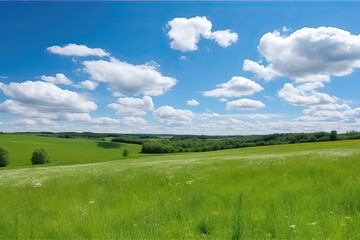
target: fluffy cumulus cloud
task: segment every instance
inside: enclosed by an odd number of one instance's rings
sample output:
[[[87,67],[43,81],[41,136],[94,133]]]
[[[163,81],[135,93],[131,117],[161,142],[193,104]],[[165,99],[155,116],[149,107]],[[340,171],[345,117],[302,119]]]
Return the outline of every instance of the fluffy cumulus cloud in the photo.
[[[270,80],[279,75],[276,71],[271,68],[263,66],[256,62],[249,60],[245,60],[243,64],[243,70],[246,71],[250,71],[256,73],[258,77],[260,77],[266,80]]]
[[[192,125],[192,120],[195,116],[195,115],[192,111],[180,109],[174,109],[173,107],[169,106],[165,105],[167,106],[162,106],[159,108],[153,111],[153,114],[156,119],[162,124],[163,124],[167,126],[188,126]]]
[[[143,94],[153,96],[157,96],[163,94],[176,84],[176,80],[175,78],[163,76],[157,69],[158,65],[151,63],[140,65],[135,65],[112,58],[108,61],[101,60],[95,61],[84,61],[84,70],[90,75],[92,80],[109,83],[114,90],[134,94]]]
[[[317,82],[313,83],[309,83],[296,86],[287,82],[282,89],[278,92],[278,96],[285,100],[288,103],[292,105],[299,106],[321,105],[333,103],[337,101],[336,97],[329,96],[328,94],[318,92],[314,89],[319,88],[324,86],[321,82]]]
[[[188,106],[195,106],[199,105],[199,102],[197,100],[193,99],[192,100],[188,100],[187,103]]]
[[[212,32],[212,23],[205,17],[196,16],[192,18],[175,18],[168,22],[169,29],[168,35],[171,40],[170,46],[172,49],[179,50],[184,52],[189,51],[194,51],[198,49],[197,45],[201,37],[208,39],[212,39],[216,41],[219,45],[223,47],[227,47],[236,42],[238,38],[238,34],[229,30],[224,30]]]
[[[212,33],[210,39],[212,39],[216,41],[219,45],[223,47],[227,47],[231,45],[232,43],[236,43],[238,39],[238,37],[237,33],[233,32],[230,30],[224,30],[222,31],[216,31]]]
[[[238,97],[246,95],[251,95],[256,92],[263,90],[263,88],[258,84],[248,79],[247,78],[234,76],[232,79],[225,83],[219,84],[216,87],[216,89],[204,92],[203,95],[209,97]]]
[[[227,102],[226,105],[226,110],[233,110],[231,109],[238,110],[253,110],[265,107],[265,104],[264,104],[260,101],[243,98],[244,99],[240,99],[233,101]]]
[[[332,27],[321,27],[317,28],[303,28],[294,32],[289,35],[282,35],[277,31],[267,33],[262,37],[258,46],[258,50],[261,56],[263,56],[269,65],[265,66],[250,60],[244,60],[243,70],[251,71],[255,73],[266,80],[270,80],[277,76],[287,76],[299,82],[323,81],[329,81],[330,76],[344,76],[349,74],[355,69],[360,67],[360,35],[354,35],[347,31]]]
[[[62,47],[58,46],[51,46],[47,48],[47,51],[51,53],[66,56],[74,56],[83,57],[92,56],[96,56],[100,57],[109,56],[109,53],[108,53],[104,50],[100,48],[90,48],[84,45],[73,44],[69,44]]]
[[[0,111],[6,112],[17,115],[40,118],[53,119],[70,119],[78,117],[81,115],[83,119],[85,115],[88,116],[88,113],[97,109],[97,105],[93,102],[88,100],[83,96],[75,92],[64,90],[51,83],[39,81],[27,81],[22,83],[17,83],[13,82],[9,84],[2,84],[0,88],[9,99],[0,104]]]
[[[348,124],[351,123],[355,123],[359,121],[360,115],[360,108],[356,108],[354,109],[350,108],[347,104],[326,104],[328,105],[315,106],[311,106],[303,111],[304,115],[297,118],[296,120],[304,122],[318,122],[316,123],[322,122],[322,124],[332,122],[336,123],[337,126],[340,123],[344,123]]]
[[[82,81],[75,85],[74,86],[78,88],[81,88],[91,90],[95,90],[98,85],[98,83],[93,81],[87,80],[83,81]]]
[[[148,124],[147,121],[140,117],[135,117],[129,116],[131,117],[125,117],[121,119],[122,124],[124,124],[126,126],[142,126],[142,127],[147,125]]]
[[[63,73],[58,73],[54,76],[47,76],[43,75],[39,78],[41,78],[41,80],[54,84],[60,84],[71,85],[72,83],[72,81],[66,77]]]
[[[321,122],[332,122],[336,125],[341,122],[344,123],[355,122],[359,119],[360,115],[360,108],[352,109],[349,105],[345,104],[342,100],[334,96],[318,92],[317,89],[323,87],[323,84],[320,82],[315,82],[313,83],[308,83],[297,85],[293,85],[289,83],[285,84],[283,88],[278,92],[279,97],[283,98],[286,102],[292,105],[299,106],[306,106],[307,108],[303,110],[303,115],[295,119],[296,121],[305,122],[310,122],[319,124]]]
[[[118,103],[113,103],[108,105],[109,108],[115,109],[117,114],[122,115],[145,115],[147,111],[150,111],[154,109],[154,105],[151,97],[147,96],[142,97],[144,98],[135,98],[129,97],[119,98],[117,102]]]

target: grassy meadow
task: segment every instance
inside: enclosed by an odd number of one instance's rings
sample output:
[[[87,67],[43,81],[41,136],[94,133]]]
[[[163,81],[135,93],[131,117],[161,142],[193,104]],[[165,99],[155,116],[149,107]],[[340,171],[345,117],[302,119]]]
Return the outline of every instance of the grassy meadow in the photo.
[[[122,155],[123,149],[127,148],[130,153],[128,157],[138,157],[141,150],[141,145],[130,144],[114,143],[108,141],[99,141],[82,138],[69,139],[50,137],[41,137],[31,134],[0,134],[0,145],[6,148],[9,152],[11,156],[11,160],[7,168],[15,168],[31,166],[31,161],[30,161],[33,151],[37,148],[44,148],[48,150],[52,159],[51,163],[48,165],[56,165],[75,164],[106,161],[124,159]]]
[[[103,148],[95,141],[80,139],[57,139],[32,136],[21,136],[18,141],[16,135],[0,135],[0,144],[9,149],[12,162],[10,166],[0,170],[0,239],[77,239],[81,238],[112,239],[311,239],[360,239],[360,140],[296,144],[246,148],[200,153],[188,153],[149,155],[139,154],[140,146],[132,146],[129,158],[123,159],[120,148]],[[33,148],[46,144],[55,164],[40,167],[30,166],[29,159]],[[78,150],[77,155],[73,154],[72,150]]]

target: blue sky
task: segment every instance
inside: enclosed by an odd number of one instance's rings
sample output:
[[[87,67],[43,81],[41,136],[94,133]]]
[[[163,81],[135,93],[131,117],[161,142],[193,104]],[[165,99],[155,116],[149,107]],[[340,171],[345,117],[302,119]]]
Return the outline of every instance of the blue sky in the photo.
[[[337,130],[341,132],[360,129],[359,71],[360,65],[360,2],[139,2],[0,2],[0,131],[92,131],[96,132],[204,134],[224,135],[233,134],[262,134],[278,132],[305,132]]]

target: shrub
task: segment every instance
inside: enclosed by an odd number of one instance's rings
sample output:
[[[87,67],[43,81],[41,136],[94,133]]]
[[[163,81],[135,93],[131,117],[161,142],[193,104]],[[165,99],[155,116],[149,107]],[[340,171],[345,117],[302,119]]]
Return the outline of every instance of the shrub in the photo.
[[[8,165],[9,161],[9,154],[7,150],[1,147],[0,148],[0,167],[6,167]]]
[[[126,157],[129,155],[129,150],[128,149],[124,149],[123,152],[123,156]]]
[[[40,148],[39,149],[35,149],[35,151],[33,152],[31,160],[32,164],[42,164],[49,163],[51,160],[50,156],[46,149]]]

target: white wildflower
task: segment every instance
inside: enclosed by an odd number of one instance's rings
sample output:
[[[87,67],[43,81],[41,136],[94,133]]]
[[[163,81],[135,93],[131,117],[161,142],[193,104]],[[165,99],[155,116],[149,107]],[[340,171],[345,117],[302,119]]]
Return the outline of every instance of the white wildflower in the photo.
[[[296,227],[296,225],[290,225],[290,229],[291,228],[295,229]]]
[[[194,180],[190,180],[185,182],[187,183],[185,184],[189,184],[189,185],[195,182]]]
[[[89,201],[89,204],[94,204],[96,202],[92,200],[93,201]]]
[[[39,180],[35,179],[36,180],[33,180],[32,184],[33,182],[33,187],[41,187],[42,186],[42,182]]]
[[[313,226],[317,224],[317,222],[313,222],[311,223],[307,223],[308,226],[312,225]]]

